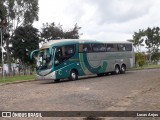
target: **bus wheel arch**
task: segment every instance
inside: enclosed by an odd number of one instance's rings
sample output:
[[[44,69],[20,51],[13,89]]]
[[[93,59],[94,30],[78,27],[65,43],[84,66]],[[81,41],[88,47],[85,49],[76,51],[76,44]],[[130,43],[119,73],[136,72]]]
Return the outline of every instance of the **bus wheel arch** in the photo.
[[[127,68],[125,64],[122,64],[121,67],[120,73],[123,74],[126,72],[126,68]]]
[[[76,69],[72,69],[70,72],[70,74],[68,78],[70,79],[68,80],[77,80],[78,78],[78,71]]]

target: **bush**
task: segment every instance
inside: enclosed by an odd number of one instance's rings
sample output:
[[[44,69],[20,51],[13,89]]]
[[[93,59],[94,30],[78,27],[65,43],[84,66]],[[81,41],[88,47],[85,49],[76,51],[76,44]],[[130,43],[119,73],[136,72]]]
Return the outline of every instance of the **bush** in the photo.
[[[143,53],[136,53],[135,56],[136,65],[140,66],[138,67],[143,67],[145,64],[147,60],[147,56]]]
[[[145,62],[144,60],[139,60],[138,63],[139,67],[143,68],[142,67],[144,66]]]

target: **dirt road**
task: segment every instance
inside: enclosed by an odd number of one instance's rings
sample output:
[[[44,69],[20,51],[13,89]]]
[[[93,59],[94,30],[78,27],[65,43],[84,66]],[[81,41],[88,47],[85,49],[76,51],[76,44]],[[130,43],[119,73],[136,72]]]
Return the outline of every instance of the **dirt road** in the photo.
[[[149,69],[147,70],[128,71],[124,74],[114,75],[110,75],[102,77],[98,77],[94,76],[80,78],[79,80],[75,81],[69,81],[65,80],[59,83],[55,83],[51,80],[41,80],[37,81],[20,83],[16,84],[2,85],[0,87],[0,110],[3,111],[156,111],[160,110],[160,69]],[[124,118],[104,118],[107,119],[115,119],[119,120]],[[79,118],[68,118],[68,120],[81,119]],[[67,118],[51,118],[54,119],[65,119]],[[128,118],[134,120],[135,118]],[[144,118],[149,120],[150,118]],[[136,119],[138,120],[141,118]]]

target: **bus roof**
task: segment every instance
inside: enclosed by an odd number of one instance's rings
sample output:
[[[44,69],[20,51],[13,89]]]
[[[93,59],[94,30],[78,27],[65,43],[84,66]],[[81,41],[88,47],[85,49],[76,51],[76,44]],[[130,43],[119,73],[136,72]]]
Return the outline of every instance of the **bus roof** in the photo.
[[[71,44],[82,43],[118,43],[127,44],[132,42],[124,41],[104,41],[94,40],[80,39],[60,39],[58,40],[51,40],[48,42],[43,44],[41,48],[39,49],[49,48],[51,46],[59,46]]]

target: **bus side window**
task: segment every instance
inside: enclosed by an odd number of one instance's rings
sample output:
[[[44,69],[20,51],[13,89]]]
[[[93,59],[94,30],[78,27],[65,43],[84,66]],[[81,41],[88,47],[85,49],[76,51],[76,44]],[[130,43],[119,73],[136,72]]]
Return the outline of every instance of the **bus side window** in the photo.
[[[113,44],[107,44],[107,52],[112,52],[113,46]]]
[[[69,57],[75,54],[75,45],[66,45],[65,48],[65,54],[68,58]]]
[[[126,44],[126,51],[132,51],[132,44]]]
[[[126,49],[125,44],[118,44],[118,50],[121,51],[125,51]]]
[[[80,44],[79,47],[79,52],[83,53],[84,51],[84,53],[91,52],[92,52],[91,45],[92,44]]]
[[[107,52],[117,52],[118,50],[117,44],[107,44]]]
[[[83,47],[83,52],[91,52],[92,51],[91,46],[91,44],[84,44]]]
[[[113,44],[113,52],[117,52],[118,51],[118,47],[117,44]]]
[[[105,44],[92,44],[93,52],[105,52],[106,50]]]
[[[94,52],[99,52],[99,48],[98,44],[92,44],[93,53]]]
[[[106,50],[105,44],[102,44],[100,47],[100,52],[105,52]]]

